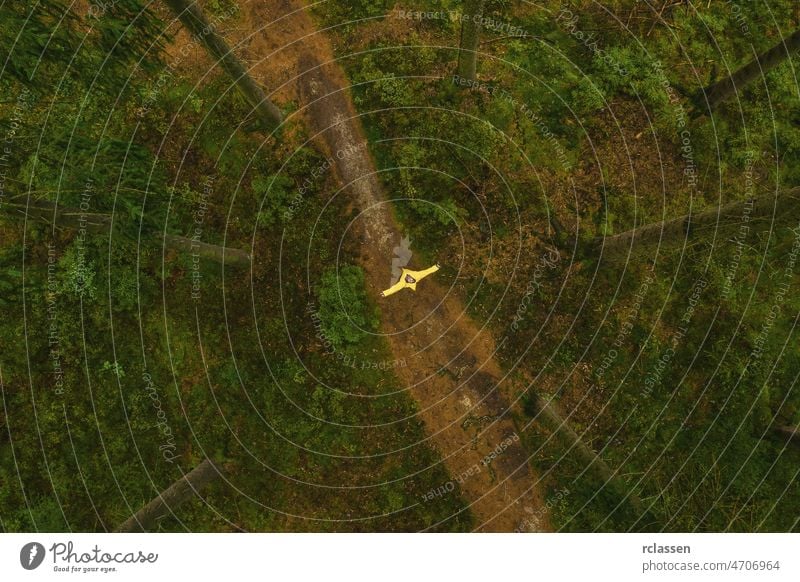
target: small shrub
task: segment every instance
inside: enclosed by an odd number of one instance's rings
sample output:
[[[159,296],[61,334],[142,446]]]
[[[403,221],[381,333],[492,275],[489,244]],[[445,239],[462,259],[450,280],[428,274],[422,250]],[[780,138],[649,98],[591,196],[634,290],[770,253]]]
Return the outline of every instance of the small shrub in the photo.
[[[369,333],[377,329],[378,321],[376,310],[368,304],[364,282],[364,271],[358,266],[344,266],[338,271],[334,268],[324,273],[318,290],[319,302],[319,309],[318,313],[325,338],[337,349],[343,349],[356,344],[363,340]]]
[[[67,250],[59,262],[59,273],[61,274],[59,284],[59,291],[76,300],[83,298],[95,299],[97,292],[95,280],[96,270],[94,263],[87,255],[85,247],[77,240]]]
[[[253,178],[252,187],[259,198],[263,198],[263,203],[258,213],[258,223],[268,227],[280,222],[282,215],[290,210],[293,195],[293,183],[292,179],[284,175]]]

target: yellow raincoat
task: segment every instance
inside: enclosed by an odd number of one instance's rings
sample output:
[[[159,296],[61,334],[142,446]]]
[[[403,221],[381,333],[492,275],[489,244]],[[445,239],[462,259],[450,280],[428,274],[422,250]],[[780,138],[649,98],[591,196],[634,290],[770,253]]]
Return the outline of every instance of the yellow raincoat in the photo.
[[[403,268],[399,281],[389,288],[380,293],[382,298],[393,294],[405,288],[409,288],[413,291],[415,291],[418,282],[429,275],[439,270],[440,266],[437,264],[429,268],[421,271],[414,271]]]

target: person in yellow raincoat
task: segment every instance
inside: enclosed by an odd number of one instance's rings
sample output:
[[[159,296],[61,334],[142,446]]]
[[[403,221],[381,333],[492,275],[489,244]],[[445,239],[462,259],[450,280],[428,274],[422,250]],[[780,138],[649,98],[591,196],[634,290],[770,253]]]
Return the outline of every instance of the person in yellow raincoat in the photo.
[[[439,270],[440,266],[441,265],[437,264],[429,268],[421,271],[414,271],[404,268],[402,270],[401,275],[397,283],[382,292],[381,293],[381,297],[386,297],[395,293],[405,288],[409,288],[413,291],[415,291],[418,282],[429,275]]]

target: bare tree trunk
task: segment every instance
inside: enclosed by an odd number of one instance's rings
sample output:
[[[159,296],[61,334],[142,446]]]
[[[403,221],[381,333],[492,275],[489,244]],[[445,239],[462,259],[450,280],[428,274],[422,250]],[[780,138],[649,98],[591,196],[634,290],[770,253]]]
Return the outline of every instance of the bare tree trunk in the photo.
[[[800,187],[776,194],[770,194],[746,200],[736,201],[692,215],[686,215],[673,219],[649,224],[618,234],[595,239],[588,252],[589,256],[598,256],[602,254],[603,259],[613,262],[622,262],[633,259],[645,252],[658,248],[666,250],[682,246],[688,242],[708,237],[716,232],[724,235],[745,223],[749,226],[762,225],[783,225],[800,220]]]
[[[476,79],[477,59],[481,28],[481,21],[486,0],[464,0],[464,8],[462,18],[461,38],[459,48],[457,73],[459,77],[472,81]]]
[[[590,447],[583,442],[579,436],[563,418],[548,399],[537,394],[534,395],[536,412],[536,421],[560,439],[581,461],[601,479],[603,483],[610,487],[611,491],[623,495],[639,516],[639,521],[646,519],[651,519],[640,498]]]
[[[82,230],[104,234],[110,232],[112,221],[111,215],[84,211],[79,209],[61,206],[49,201],[41,200],[32,201],[28,204],[6,204],[7,212],[16,218],[40,221],[57,228],[64,228],[72,230]],[[233,267],[250,265],[251,258],[247,251],[210,244],[186,237],[156,232],[150,232],[145,234],[153,241],[163,242],[166,248],[195,255],[211,261]]]
[[[758,78],[790,57],[793,52],[800,48],[800,29],[729,76],[705,88],[698,97],[698,109],[702,110],[707,107],[709,111],[714,111],[720,103],[728,99],[740,91],[748,84]],[[708,103],[704,103],[704,96]]]
[[[14,203],[7,205],[8,211],[12,216],[21,219],[33,220],[60,227],[77,230],[84,229],[91,232],[108,232],[112,224],[111,216],[107,214],[95,213],[58,205],[52,202],[43,200],[30,200],[28,204]]]
[[[168,234],[164,234],[163,239],[165,247],[187,253],[228,266],[246,266],[250,264],[251,258],[247,252],[239,249],[234,249],[202,242],[191,238]]]
[[[798,427],[786,426],[777,426],[773,428],[773,431],[781,440],[790,442],[796,445],[800,446],[800,430]]]
[[[262,89],[249,74],[245,68],[232,52],[230,48],[222,37],[215,31],[214,26],[210,24],[195,0],[164,0],[180,19],[183,24],[205,47],[210,54],[231,78],[238,89],[252,107],[256,117],[263,126],[269,130],[275,129],[283,120],[283,116],[279,108],[269,100]]]
[[[175,482],[117,528],[115,532],[123,533],[144,532],[153,529],[159,519],[174,513],[175,508],[196,496],[201,489],[219,478],[222,474],[221,468],[210,459],[206,459],[194,469]]]

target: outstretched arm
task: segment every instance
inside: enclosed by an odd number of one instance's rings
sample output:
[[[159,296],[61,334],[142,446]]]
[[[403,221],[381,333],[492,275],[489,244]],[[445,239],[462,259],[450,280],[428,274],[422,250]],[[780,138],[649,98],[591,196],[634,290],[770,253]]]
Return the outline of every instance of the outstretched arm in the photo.
[[[401,276],[401,278],[399,281],[389,288],[381,292],[381,297],[385,297],[393,294],[397,292],[406,286],[406,284]]]
[[[439,265],[437,264],[422,271],[412,272],[412,276],[414,276],[418,281],[439,270]]]

